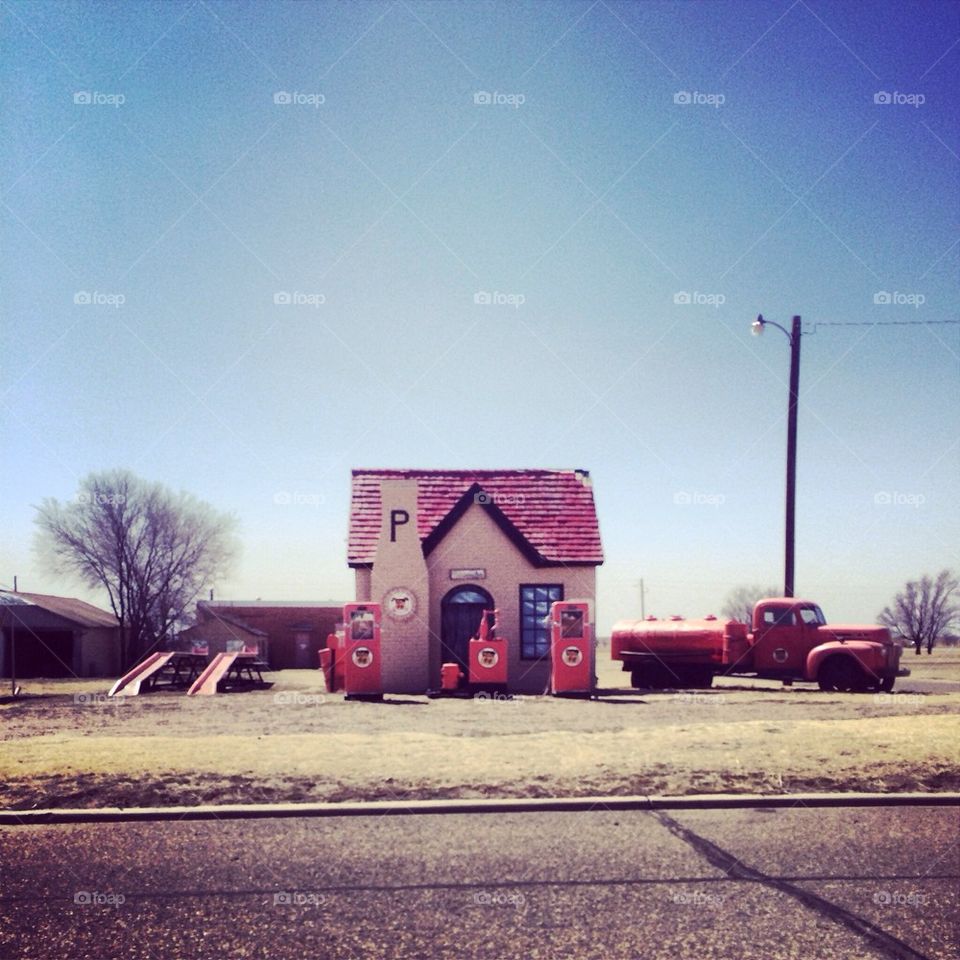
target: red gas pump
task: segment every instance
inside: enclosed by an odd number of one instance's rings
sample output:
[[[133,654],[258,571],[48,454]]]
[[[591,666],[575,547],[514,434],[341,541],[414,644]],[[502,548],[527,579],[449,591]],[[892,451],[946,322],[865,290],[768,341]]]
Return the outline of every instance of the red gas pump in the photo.
[[[369,700],[381,700],[383,696],[381,673],[381,609],[378,603],[353,603],[344,605],[345,634],[343,644],[344,686],[346,699]]]
[[[468,678],[470,686],[476,690],[506,690],[508,677],[507,640],[495,637],[497,610],[483,612],[480,626],[476,637],[470,639],[468,646]],[[494,620],[493,628],[488,625],[488,614],[493,614]]]
[[[594,689],[595,652],[590,627],[589,601],[555,601],[551,606],[550,618],[551,630],[551,692],[555,695],[580,696],[591,696]]]

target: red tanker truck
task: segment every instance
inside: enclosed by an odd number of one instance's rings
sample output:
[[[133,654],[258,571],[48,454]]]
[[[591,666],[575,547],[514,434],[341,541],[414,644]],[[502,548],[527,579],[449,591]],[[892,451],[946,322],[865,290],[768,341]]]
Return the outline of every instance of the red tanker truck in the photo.
[[[887,628],[873,625],[829,625],[817,603],[791,598],[769,598],[758,601],[754,607],[752,627],[737,621],[724,621],[712,616],[693,621],[674,616],[669,619],[623,620],[615,623],[611,638],[611,658],[622,662],[622,670],[631,672],[631,685],[636,688],[703,688],[711,686],[715,675],[744,675],[780,680],[785,684],[801,681],[818,683],[822,691],[891,691],[898,676],[909,676],[909,670],[899,668],[901,647],[894,643]]]

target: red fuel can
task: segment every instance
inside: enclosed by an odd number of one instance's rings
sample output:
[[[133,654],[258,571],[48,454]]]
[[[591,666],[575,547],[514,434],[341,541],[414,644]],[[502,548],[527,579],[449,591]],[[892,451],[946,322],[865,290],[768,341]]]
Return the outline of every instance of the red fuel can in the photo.
[[[441,689],[445,692],[451,692],[457,690],[464,675],[458,663],[443,663],[441,669]]]

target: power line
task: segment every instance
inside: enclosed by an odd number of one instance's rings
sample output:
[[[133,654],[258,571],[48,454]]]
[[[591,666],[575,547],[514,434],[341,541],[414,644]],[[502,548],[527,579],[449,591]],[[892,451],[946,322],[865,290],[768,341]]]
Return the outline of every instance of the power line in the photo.
[[[820,321],[810,324],[812,328],[823,326],[905,326],[960,325],[960,319],[949,319],[947,320],[907,320],[901,321],[897,320],[883,321]]]

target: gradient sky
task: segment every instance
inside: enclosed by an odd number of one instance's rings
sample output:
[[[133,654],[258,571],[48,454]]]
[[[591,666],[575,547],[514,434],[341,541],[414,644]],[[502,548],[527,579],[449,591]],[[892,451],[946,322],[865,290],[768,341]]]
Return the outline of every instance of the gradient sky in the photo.
[[[776,330],[751,338],[756,313],[788,326],[793,312],[803,316],[797,531],[797,592],[821,601],[830,620],[872,620],[904,580],[960,563],[960,328],[955,324],[960,283],[960,4],[848,2],[572,3],[214,3],[2,3],[2,421],[0,586],[99,598],[42,570],[32,552],[33,508],[44,496],[69,497],[88,471],[120,466],[193,493],[240,517],[244,551],[233,578],[215,586],[220,599],[352,599],[353,581],[344,556],[351,467],[581,467],[591,470],[607,559],[599,574],[598,628],[639,612],[638,579],[645,579],[648,613],[704,615],[737,583],[781,583],[788,341]]]

